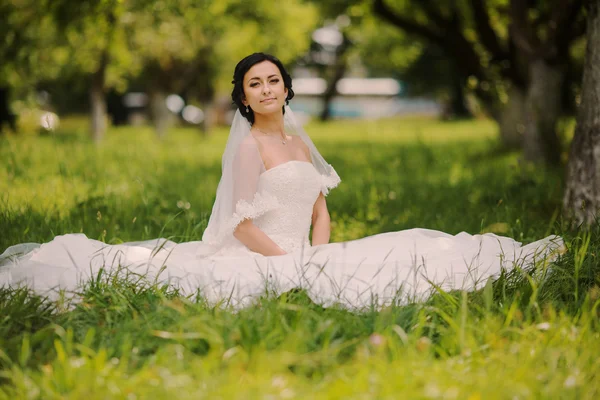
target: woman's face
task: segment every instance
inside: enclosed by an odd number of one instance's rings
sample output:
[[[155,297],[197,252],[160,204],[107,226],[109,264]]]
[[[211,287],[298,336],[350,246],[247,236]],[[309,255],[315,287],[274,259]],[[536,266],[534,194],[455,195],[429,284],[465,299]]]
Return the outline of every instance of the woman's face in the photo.
[[[262,114],[269,114],[275,112],[280,112],[285,103],[287,97],[288,91],[284,84],[279,68],[274,64],[269,61],[263,61],[251,67],[245,75],[243,81],[243,86],[245,97],[243,104],[250,107],[255,113]]]

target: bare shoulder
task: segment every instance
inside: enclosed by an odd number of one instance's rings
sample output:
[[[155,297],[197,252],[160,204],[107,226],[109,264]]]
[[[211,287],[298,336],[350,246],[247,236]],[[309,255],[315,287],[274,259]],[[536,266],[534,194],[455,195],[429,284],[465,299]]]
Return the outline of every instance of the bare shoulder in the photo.
[[[241,145],[246,146],[256,146],[257,142],[256,138],[251,134],[249,134],[242,140]]]
[[[308,147],[305,142],[301,139],[301,137],[296,135],[292,135],[292,140],[295,145],[302,149],[302,150],[306,155],[310,160],[310,151]]]
[[[256,149],[261,147],[260,144],[259,140],[251,134],[249,134],[241,141],[240,146],[240,150],[245,151],[256,150]]]

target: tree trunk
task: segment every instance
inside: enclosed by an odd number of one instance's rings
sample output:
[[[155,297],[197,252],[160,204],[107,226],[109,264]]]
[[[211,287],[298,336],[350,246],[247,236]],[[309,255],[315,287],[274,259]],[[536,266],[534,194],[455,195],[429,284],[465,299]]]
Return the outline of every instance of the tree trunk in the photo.
[[[102,54],[100,65],[97,71],[92,75],[90,91],[91,123],[91,132],[93,141],[99,143],[105,134],[106,128],[107,109],[105,95],[105,74],[108,56],[106,51]]]
[[[593,0],[589,2],[587,32],[587,44],[584,68],[582,90],[582,99],[579,111],[575,133],[571,146],[569,160],[567,168],[566,187],[563,200],[564,212],[575,224],[592,224],[600,211],[600,0]]]
[[[323,108],[320,117],[320,121],[328,121],[331,117],[330,103],[337,92],[336,86],[340,79],[342,79],[347,69],[347,53],[351,43],[345,33],[343,33],[343,41],[337,51],[335,64],[332,66],[333,70],[325,92],[323,95]]]
[[[92,138],[95,143],[99,143],[102,139],[106,131],[107,123],[107,105],[105,89],[106,79],[106,72],[110,58],[109,51],[114,35],[114,27],[116,23],[116,18],[113,11],[107,13],[107,20],[109,31],[106,44],[100,55],[100,61],[97,71],[91,75],[90,99],[91,115],[91,130]]]
[[[171,124],[171,113],[167,107],[166,102],[166,94],[161,90],[152,90],[150,94],[150,102],[151,114],[155,129],[156,132],[159,139],[163,139],[167,134],[167,132]]]
[[[503,147],[510,149],[520,149],[523,141],[523,134],[525,130],[525,94],[520,88],[513,86],[508,90],[508,101],[497,114],[498,114],[496,119],[499,126],[500,135]]]
[[[0,88],[0,133],[2,132],[4,124],[7,124],[12,131],[16,133],[16,115],[11,112],[10,103],[10,89],[7,85]]]
[[[460,75],[458,71],[452,77],[450,96],[451,94],[450,103],[450,112],[453,118],[457,118],[459,119],[472,117],[471,113],[467,106],[467,103],[465,95],[465,81]]]
[[[204,118],[199,127],[202,137],[207,137],[210,133],[215,125],[216,119],[216,113],[217,115],[216,107],[213,101],[207,101],[202,103],[202,109],[204,113]]]
[[[335,70],[332,79],[328,82],[328,86],[323,96],[323,108],[320,117],[320,121],[328,121],[331,117],[331,112],[330,105],[333,98],[337,93],[336,86],[339,81],[345,73],[346,69],[346,64],[344,63],[335,66]]]
[[[551,165],[556,165],[560,163],[560,144],[556,131],[557,119],[561,112],[561,90],[564,73],[559,66],[554,66],[541,59],[532,60],[529,66],[530,79],[526,97],[526,113],[525,130],[523,140],[524,155],[526,160],[536,162],[541,162]]]

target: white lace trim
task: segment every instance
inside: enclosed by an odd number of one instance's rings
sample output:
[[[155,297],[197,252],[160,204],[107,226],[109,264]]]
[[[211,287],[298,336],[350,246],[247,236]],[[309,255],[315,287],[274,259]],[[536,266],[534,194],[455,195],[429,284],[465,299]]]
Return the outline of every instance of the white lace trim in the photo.
[[[254,219],[261,216],[267,212],[277,208],[281,205],[276,197],[267,193],[263,194],[257,191],[251,203],[250,203],[245,200],[239,200],[236,204],[236,209],[234,213],[227,223],[225,228],[220,230],[220,234],[209,241],[209,245],[217,246],[221,244],[226,240],[228,236],[233,235],[234,230],[240,223],[246,219]]]
[[[339,176],[333,167],[329,166],[331,167],[330,174],[328,175],[321,175],[322,182],[321,187],[321,192],[326,196],[329,192],[329,190],[334,188],[338,186],[341,181],[340,177]]]

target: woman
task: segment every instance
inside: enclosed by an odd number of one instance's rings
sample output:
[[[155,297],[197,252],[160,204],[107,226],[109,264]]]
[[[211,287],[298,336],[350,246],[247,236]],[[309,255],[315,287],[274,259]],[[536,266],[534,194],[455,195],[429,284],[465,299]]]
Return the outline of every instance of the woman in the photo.
[[[232,98],[237,108],[222,161],[222,174],[210,219],[201,241],[178,244],[162,239],[113,245],[107,245],[78,234],[58,236],[50,243],[17,245],[7,249],[0,260],[0,285],[25,283],[40,293],[53,296],[55,288],[75,289],[79,283],[97,275],[102,268],[111,273],[143,273],[147,278],[176,285],[185,293],[199,293],[212,303],[224,300],[235,306],[242,306],[268,291],[276,294],[300,287],[305,289],[314,300],[326,305],[337,303],[349,308],[386,305],[393,301],[425,298],[434,285],[446,289],[470,289],[479,287],[503,269],[553,258],[563,245],[560,237],[552,236],[524,246],[510,238],[488,234],[472,236],[463,232],[455,236],[427,229],[415,229],[381,234],[343,243],[329,243],[330,221],[325,195],[341,181],[336,171],[324,160],[287,105],[294,95],[291,78],[279,60],[269,54],[255,53],[241,60],[235,67]],[[311,246],[309,235],[311,225],[313,229]]]
[[[236,67],[234,73],[232,99],[238,108],[223,157],[222,176],[209,224],[203,236],[203,242],[212,245],[217,254],[247,254],[251,251],[266,256],[283,255],[309,245],[308,239],[311,222],[313,227],[312,246],[329,243],[330,223],[325,197],[329,189],[338,185],[340,180],[334,169],[323,159],[306,133],[296,124],[291,111],[286,105],[294,96],[291,78],[279,60],[268,54],[256,53],[241,60]],[[291,173],[296,170],[309,171],[305,178],[311,181],[300,193],[294,193],[292,187],[286,187],[283,193],[274,194],[267,186],[279,183],[286,185]],[[294,131],[294,135],[287,134]]]

